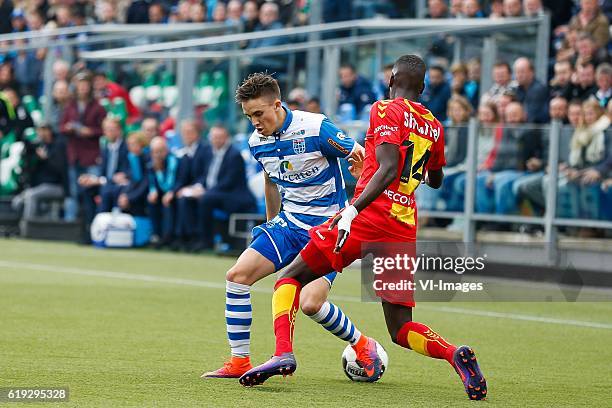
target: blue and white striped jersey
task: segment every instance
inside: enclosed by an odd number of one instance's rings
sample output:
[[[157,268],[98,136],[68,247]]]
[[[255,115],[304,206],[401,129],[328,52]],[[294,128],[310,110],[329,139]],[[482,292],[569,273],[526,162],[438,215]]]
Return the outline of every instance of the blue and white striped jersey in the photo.
[[[347,205],[345,186],[340,167],[339,159],[348,157],[354,147],[355,141],[347,136],[324,115],[298,111],[292,111],[284,107],[287,113],[286,119],[281,129],[273,135],[265,137],[254,131],[249,140],[249,146],[252,154],[261,165],[272,181],[278,185],[281,195],[282,210],[288,221],[300,228],[305,229],[321,224]]]

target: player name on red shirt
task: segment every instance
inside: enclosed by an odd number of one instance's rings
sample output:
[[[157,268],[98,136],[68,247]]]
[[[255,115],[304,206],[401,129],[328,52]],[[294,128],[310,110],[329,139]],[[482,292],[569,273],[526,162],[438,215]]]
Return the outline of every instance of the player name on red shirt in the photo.
[[[355,200],[359,196],[378,168],[376,157],[376,147],[384,142],[398,145],[400,149],[399,170],[395,179],[379,197],[360,213],[358,217],[373,228],[380,241],[385,240],[399,242],[412,241],[416,239],[417,216],[414,192],[429,169],[440,169],[445,165],[443,127],[430,111],[418,103],[401,98],[376,102],[372,107],[370,114],[370,125],[366,135],[365,147],[366,151],[363,171],[355,190]]]

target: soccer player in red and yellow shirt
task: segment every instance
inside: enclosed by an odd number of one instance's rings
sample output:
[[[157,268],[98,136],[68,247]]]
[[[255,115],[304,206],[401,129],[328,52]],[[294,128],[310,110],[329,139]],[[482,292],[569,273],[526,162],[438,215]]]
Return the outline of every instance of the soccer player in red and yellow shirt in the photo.
[[[333,270],[340,271],[362,256],[364,245],[378,242],[387,244],[416,242],[417,211],[413,193],[422,181],[434,188],[439,188],[442,184],[445,161],[443,129],[439,121],[425,108],[416,101],[424,88],[425,64],[419,56],[406,55],[399,58],[394,65],[390,82],[391,100],[379,101],[373,105],[370,116],[370,124],[366,137],[366,155],[363,164],[356,163],[354,167],[363,166],[352,204],[327,223],[309,230],[311,240],[296,259],[279,275],[273,297],[273,317],[282,320],[296,312],[290,309],[302,286]],[[487,386],[472,349],[467,346],[455,347],[426,325],[412,321],[413,297],[394,299],[382,295],[381,300],[388,329],[394,343],[429,357],[447,360],[460,376],[470,399],[478,400],[486,398]],[[250,370],[239,379],[242,385],[249,386],[261,384],[270,376],[291,374],[297,367],[292,348],[293,336],[293,319],[290,324],[275,324],[276,353],[268,362]],[[373,340],[368,346],[370,358],[364,362],[364,371],[373,382],[382,375],[383,368]]]

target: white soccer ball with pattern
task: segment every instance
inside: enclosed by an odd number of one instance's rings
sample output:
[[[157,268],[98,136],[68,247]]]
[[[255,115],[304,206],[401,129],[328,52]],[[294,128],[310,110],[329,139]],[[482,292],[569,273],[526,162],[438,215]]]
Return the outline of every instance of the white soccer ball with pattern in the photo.
[[[342,355],[342,366],[345,373],[350,380],[360,382],[366,382],[368,379],[362,367],[357,364],[356,359],[356,354],[351,345],[347,345]],[[388,356],[384,348],[377,342],[377,351],[383,363],[383,373],[388,369]]]

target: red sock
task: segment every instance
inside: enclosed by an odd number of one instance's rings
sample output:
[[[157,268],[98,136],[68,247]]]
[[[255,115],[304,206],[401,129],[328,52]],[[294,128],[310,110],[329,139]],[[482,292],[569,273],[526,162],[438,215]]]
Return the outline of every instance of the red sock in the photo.
[[[397,335],[397,343],[402,346],[413,350],[421,354],[434,358],[447,360],[452,365],[452,360],[453,354],[457,347],[449,343],[443,338],[427,326],[421,323],[415,322],[408,322],[400,329]]]
[[[292,278],[284,278],[277,281],[275,285],[272,301],[272,305],[274,325],[274,331],[276,339],[276,347],[275,356],[279,356],[284,353],[288,352],[292,352],[292,346],[294,327],[296,315],[299,307],[299,301],[301,285],[298,281]]]

